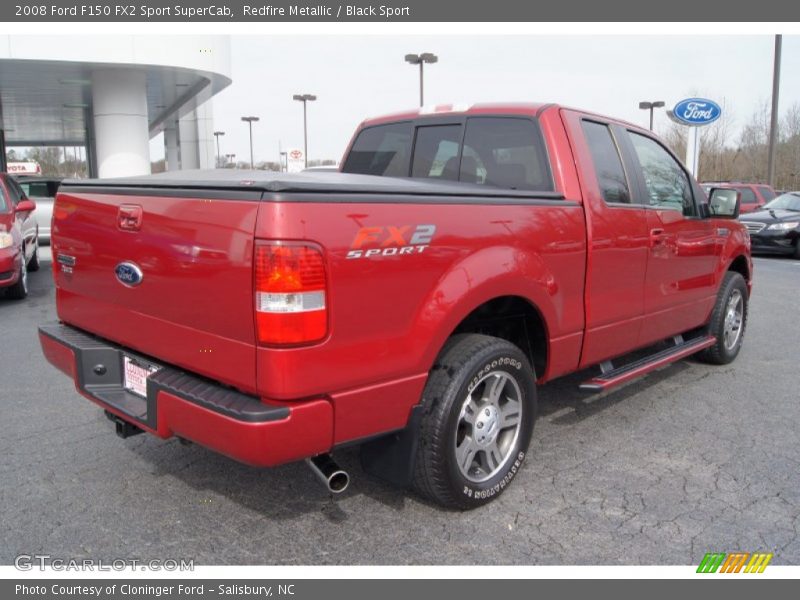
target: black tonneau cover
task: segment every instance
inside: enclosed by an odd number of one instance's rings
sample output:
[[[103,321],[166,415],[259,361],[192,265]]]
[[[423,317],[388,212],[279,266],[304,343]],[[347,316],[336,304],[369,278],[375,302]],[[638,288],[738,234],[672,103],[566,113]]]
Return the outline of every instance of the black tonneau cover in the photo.
[[[327,171],[311,171],[293,174],[256,170],[215,169],[175,171],[137,177],[97,179],[67,179],[62,184],[62,191],[78,191],[74,188],[82,188],[88,191],[115,190],[126,189],[152,193],[158,190],[171,191],[211,190],[243,192],[256,191],[271,193],[360,194],[473,197],[492,198],[528,198],[557,200],[564,198],[560,193],[549,191],[515,190],[466,183],[352,174]]]

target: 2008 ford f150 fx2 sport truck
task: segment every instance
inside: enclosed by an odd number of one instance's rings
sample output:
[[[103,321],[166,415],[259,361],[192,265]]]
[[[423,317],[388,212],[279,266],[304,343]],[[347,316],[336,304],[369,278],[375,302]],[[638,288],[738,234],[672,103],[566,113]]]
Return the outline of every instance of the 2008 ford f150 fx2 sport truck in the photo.
[[[597,373],[580,387],[590,393],[600,392],[693,353],[720,365],[736,358],[744,335],[752,277],[749,240],[737,217],[739,197],[734,190],[712,190],[708,198],[671,152],[647,130],[609,118],[553,105],[479,105],[461,110],[445,106],[366,121],[357,130],[339,172],[288,174],[243,171],[183,172],[126,179],[65,182],[55,200],[52,245],[59,322],[39,329],[46,359],[74,379],[79,392],[102,407],[123,437],[143,430],[163,438],[179,436],[251,465],[270,466],[306,458],[334,492],[347,486],[347,476],[329,455],[339,446],[361,443],[364,469],[450,507],[471,508],[490,501],[506,488],[525,461],[537,412],[536,387],[564,374],[596,366]]]

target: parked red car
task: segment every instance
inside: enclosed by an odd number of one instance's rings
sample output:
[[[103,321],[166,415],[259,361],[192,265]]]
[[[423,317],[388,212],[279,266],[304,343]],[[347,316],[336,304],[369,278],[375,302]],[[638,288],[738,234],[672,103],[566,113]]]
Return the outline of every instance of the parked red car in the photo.
[[[507,488],[525,462],[537,412],[536,386],[593,365],[598,371],[580,386],[587,394],[607,390],[693,353],[719,365],[737,357],[744,335],[752,278],[749,237],[737,217],[738,192],[713,189],[709,200],[672,152],[648,130],[603,116],[552,105],[520,104],[417,110],[365,122],[359,127],[339,172],[289,174],[230,170],[175,172],[137,178],[64,182],[56,197],[52,234],[58,322],[40,327],[40,340],[46,359],[73,379],[79,392],[106,410],[122,437],[141,432],[190,440],[252,465],[269,466],[306,458],[331,491],[343,491],[348,477],[327,454],[342,446],[361,444],[364,469],[447,506],[470,508],[489,502]],[[646,356],[625,356],[650,346]]]
[[[22,299],[28,295],[27,272],[39,270],[38,237],[38,227],[33,215],[36,206],[34,202],[28,198],[15,180],[6,173],[0,173],[0,291],[4,291],[7,298]]]
[[[769,184],[738,182],[706,182],[700,185],[707,194],[712,188],[730,189],[734,189],[740,192],[741,196],[741,200],[740,213],[747,213],[759,210],[766,203],[774,199],[778,194]]]

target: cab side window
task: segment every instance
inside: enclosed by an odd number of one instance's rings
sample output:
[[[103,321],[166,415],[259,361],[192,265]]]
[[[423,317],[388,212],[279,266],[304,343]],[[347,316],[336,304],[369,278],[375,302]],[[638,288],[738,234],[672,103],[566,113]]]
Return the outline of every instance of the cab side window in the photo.
[[[630,139],[642,170],[647,195],[646,201],[650,206],[679,210],[686,216],[695,216],[696,212],[690,181],[686,173],[682,167],[662,145],[650,138],[630,131]]]
[[[471,117],[467,119],[464,140],[464,149],[459,172],[459,181],[516,190],[552,191],[553,184],[543,140],[537,124],[529,119],[510,117]]]
[[[765,201],[768,202],[775,198],[776,196],[774,192],[770,187],[766,186],[759,186],[758,189]]]
[[[15,181],[10,178],[6,178],[6,185],[12,206],[16,207],[20,201],[24,198],[24,193]]]
[[[607,125],[591,121],[583,121],[583,128],[584,132],[594,164],[597,180],[604,200],[608,203],[631,203],[631,199],[628,184],[622,162],[615,142]]]
[[[6,194],[2,187],[0,187],[0,213],[7,213],[10,209],[10,205],[6,197]]]

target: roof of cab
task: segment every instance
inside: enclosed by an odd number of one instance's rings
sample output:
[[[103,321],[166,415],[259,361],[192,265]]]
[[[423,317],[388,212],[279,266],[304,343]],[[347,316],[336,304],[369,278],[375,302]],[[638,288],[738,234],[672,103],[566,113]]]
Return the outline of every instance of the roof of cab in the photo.
[[[646,131],[640,125],[618,118],[600,114],[593,111],[560,105],[556,103],[525,102],[514,102],[510,103],[445,104],[426,106],[406,111],[368,118],[361,123],[359,128],[400,121],[440,117],[450,115],[524,115],[539,117],[546,111],[563,109],[577,112],[589,116],[593,116],[639,130]]]
[[[532,116],[537,116],[545,109],[558,106],[551,103],[518,103],[484,103],[474,104],[456,103],[425,106],[401,112],[367,118],[362,122],[362,126],[381,124],[381,123],[457,114],[473,115],[488,114],[528,114]]]

